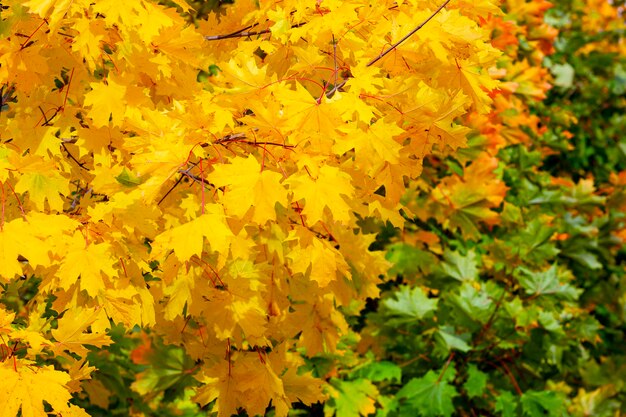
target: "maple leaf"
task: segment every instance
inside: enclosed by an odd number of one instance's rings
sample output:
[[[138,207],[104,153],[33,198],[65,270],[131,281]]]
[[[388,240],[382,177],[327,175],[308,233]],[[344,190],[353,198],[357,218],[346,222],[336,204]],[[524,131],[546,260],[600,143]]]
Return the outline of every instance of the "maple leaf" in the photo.
[[[64,199],[60,196],[70,194],[68,181],[56,168],[53,162],[42,158],[33,156],[33,157],[23,159],[17,168],[20,170],[21,175],[15,187],[15,192],[22,193],[28,192],[29,197],[39,211],[44,211],[46,200],[51,209],[61,212],[63,208]]]
[[[47,417],[48,413],[44,410],[44,401],[50,405],[55,412],[75,416],[81,415],[86,417],[88,415],[81,409],[70,409],[68,402],[71,398],[71,395],[65,386],[70,380],[69,375],[63,372],[54,370],[52,366],[39,367],[26,361],[20,360],[16,370],[10,362],[0,362],[0,378],[3,382],[0,391],[0,415],[7,416],[16,416],[20,410],[23,417]]]
[[[94,127],[99,127],[108,126],[110,121],[113,126],[119,126],[122,121],[122,117],[124,116],[125,98],[127,87],[114,81],[109,79],[106,84],[102,83],[90,83],[92,89],[89,93],[85,94],[85,99],[84,104],[91,107],[87,114],[92,119]]]
[[[85,56],[88,64],[92,68],[96,67],[96,62],[102,53],[100,42],[104,40],[106,34],[103,21],[88,19],[78,19],[74,25],[77,33],[74,37],[72,45],[72,50],[80,53]]]
[[[205,213],[191,221],[172,228],[162,233],[156,237],[153,244],[154,252],[153,257],[173,249],[178,259],[182,261],[188,260],[194,255],[198,256],[202,253],[204,238],[208,239],[211,249],[225,255],[228,254],[230,241],[233,236],[232,232],[226,223],[223,207],[219,205],[204,205]]]
[[[84,345],[89,345],[99,347],[106,346],[112,343],[110,337],[105,334],[91,333],[87,333],[87,329],[96,319],[98,315],[103,313],[101,309],[88,309],[74,308],[65,312],[62,318],[58,320],[58,328],[51,331],[53,337],[57,341],[52,350],[57,354],[66,350],[77,354],[83,358],[88,350]]]
[[[418,320],[436,309],[437,299],[429,299],[421,288],[417,287],[412,289],[407,286],[402,286],[399,291],[394,292],[394,298],[387,298],[382,302],[390,316],[398,316],[402,318],[395,321],[411,321]]]
[[[463,177],[451,176],[441,181],[433,191],[425,208],[416,208],[416,214],[421,217],[427,212],[433,215],[447,228],[454,230],[458,228],[472,237],[478,233],[477,225],[479,221],[488,224],[497,224],[499,220],[498,213],[490,209],[500,206],[506,193],[507,187],[501,180],[497,179],[494,171],[498,163],[496,159],[484,154],[478,158],[466,169]]]
[[[68,288],[75,283],[80,276],[80,287],[85,290],[90,296],[95,297],[98,293],[106,288],[106,284],[103,275],[112,278],[117,276],[119,272],[112,266],[118,262],[111,257],[111,245],[108,243],[93,244],[86,245],[85,238],[81,233],[78,232],[73,235],[68,251],[63,260],[57,273],[60,283],[63,287]]]
[[[48,250],[43,243],[47,235],[42,236],[37,233],[35,225],[27,223],[24,219],[19,218],[5,224],[0,233],[0,278],[6,281],[10,280],[16,275],[21,275],[23,263],[18,260],[18,256],[20,255],[27,259],[29,264],[33,266],[44,265],[48,265],[50,261]]]
[[[461,85],[465,93],[469,95],[472,99],[476,110],[481,113],[489,112],[491,100],[488,95],[487,92],[497,87],[497,82],[492,79],[488,74],[480,70],[483,68],[474,64],[461,61],[459,64],[458,71]]]
[[[398,393],[398,397],[407,399],[408,408],[405,412],[413,411],[424,417],[451,416],[454,410],[453,400],[458,394],[454,386],[451,386],[449,382],[453,379],[454,370],[442,370],[449,375],[441,379],[439,374],[431,370],[426,373],[423,377],[411,379]]]
[[[393,137],[405,131],[398,127],[393,123],[387,123],[380,119],[369,126],[365,133],[353,126],[348,125],[337,129],[347,134],[342,140],[337,141],[333,147],[334,151],[340,154],[344,154],[348,151],[353,149],[355,153],[357,166],[364,167],[370,175],[374,175],[384,163],[395,164],[399,162],[400,151],[402,147]]]
[[[348,274],[348,266],[334,248],[327,242],[314,237],[307,237],[312,239],[312,244],[304,244],[301,240],[301,246],[292,251],[288,256],[290,263],[291,270],[295,273],[307,274],[310,279],[316,281],[320,287],[324,287],[342,275],[345,276]]]
[[[282,176],[276,172],[264,170],[252,154],[245,158],[233,158],[229,165],[217,165],[213,172],[209,174],[208,179],[218,187],[226,186],[222,200],[227,213],[241,218],[250,208],[255,207],[252,219],[255,223],[262,224],[269,220],[276,220],[276,212],[275,207],[277,203],[287,208],[287,191],[281,183]]]
[[[337,417],[353,417],[366,416],[376,411],[375,406],[376,402],[375,398],[379,395],[377,388],[369,380],[363,379],[358,379],[351,381],[345,381],[334,379],[331,382],[332,389],[330,391],[331,400],[325,404],[324,411],[325,416],[330,417],[335,411]]]
[[[11,325],[15,317],[15,313],[11,313],[7,312],[4,308],[0,307],[0,333],[4,334],[8,334],[12,332],[12,328]]]
[[[80,5],[74,3],[83,3],[70,0],[30,0],[24,3],[24,6],[29,8],[34,13],[38,14],[40,17],[49,19],[49,27],[56,28],[61,19],[69,12],[72,7],[81,7]]]
[[[250,291],[234,285],[241,279],[229,283],[229,291],[222,291],[214,295],[208,304],[208,308],[213,312],[213,329],[217,338],[224,340],[233,337],[241,332],[249,339],[261,338],[266,328],[266,310],[258,297],[253,295]],[[247,293],[248,297],[241,296]]]
[[[324,396],[322,392],[322,382],[317,378],[313,377],[311,373],[298,374],[297,371],[294,367],[290,367],[281,377],[285,392],[286,395],[291,403],[299,401],[307,405],[309,405],[320,400]]]
[[[474,397],[482,395],[487,385],[488,375],[478,369],[475,364],[470,364],[468,371],[468,378],[464,385],[464,387],[470,397]]]
[[[316,177],[312,177],[305,172],[300,172],[289,177],[286,183],[290,185],[296,200],[305,199],[305,204],[301,214],[306,216],[308,222],[311,226],[323,219],[325,208],[328,208],[332,214],[332,218],[336,221],[345,222],[349,222],[351,209],[345,198],[351,198],[354,194],[354,188],[351,183],[351,179],[349,175],[335,167],[324,165],[319,170]]]

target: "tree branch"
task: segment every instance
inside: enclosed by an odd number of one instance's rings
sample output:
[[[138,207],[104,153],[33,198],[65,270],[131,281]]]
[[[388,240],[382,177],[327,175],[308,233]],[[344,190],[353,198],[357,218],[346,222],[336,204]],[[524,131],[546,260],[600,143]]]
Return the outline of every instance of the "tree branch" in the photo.
[[[366,66],[368,67],[372,65],[381,59],[396,48],[419,30],[439,13],[451,0],[447,0],[442,4],[426,19],[401,39],[394,44],[375,58],[370,61]]]
[[[204,39],[210,41],[220,40],[232,38],[246,37],[259,35],[268,33],[272,30],[268,29],[250,32],[246,30],[258,25],[257,23],[256,23],[247,27],[234,32],[228,34],[204,36]],[[308,22],[303,22],[291,26],[291,29],[299,27],[304,25]]]
[[[439,6],[432,14],[416,27],[406,35],[388,48],[376,57],[366,64],[366,67],[370,67],[392,51],[421,29],[425,25],[437,15],[451,0],[447,0]],[[326,93],[327,98],[331,98],[335,93],[347,83],[348,79],[344,79],[342,82],[334,86],[331,90]]]

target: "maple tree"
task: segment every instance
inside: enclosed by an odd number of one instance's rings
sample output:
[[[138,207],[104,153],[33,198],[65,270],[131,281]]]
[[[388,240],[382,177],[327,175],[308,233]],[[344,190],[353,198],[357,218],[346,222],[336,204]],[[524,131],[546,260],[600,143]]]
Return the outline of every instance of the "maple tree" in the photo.
[[[112,345],[117,329],[143,328],[165,356],[178,360],[176,380],[193,377],[196,403],[211,405],[220,417],[244,408],[251,414],[263,414],[270,403],[277,415],[286,415],[293,402],[311,403],[323,399],[322,378],[298,370],[306,358],[335,350],[349,327],[342,311],[356,311],[379,292],[377,285],[389,266],[382,253],[368,250],[376,235],[359,224],[375,218],[402,228],[409,208],[402,200],[406,181],[420,176],[423,159],[435,150],[446,153],[465,145],[468,129],[456,121],[470,110],[487,114],[492,101],[488,93],[498,85],[488,72],[501,54],[491,43],[482,18],[500,12],[495,2],[382,1],[239,2],[203,19],[185,2],[29,0],[3,2],[0,50],[2,200],[0,274],[4,294],[30,290],[30,299],[16,298],[14,308],[1,308],[4,353],[0,371],[16,387],[0,395],[8,416],[20,409],[23,415],[85,415],[83,410],[68,403],[71,393],[88,392],[97,404],[107,405],[106,385],[93,382],[88,350]],[[145,371],[132,388],[145,397],[171,385]],[[138,364],[151,359],[151,347],[135,355]]]

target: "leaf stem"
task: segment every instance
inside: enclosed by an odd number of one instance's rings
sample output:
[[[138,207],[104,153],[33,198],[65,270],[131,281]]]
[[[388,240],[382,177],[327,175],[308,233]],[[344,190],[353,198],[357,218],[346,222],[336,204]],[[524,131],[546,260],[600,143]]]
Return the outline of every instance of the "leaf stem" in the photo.
[[[454,358],[455,352],[452,352],[449,356],[447,361],[436,382],[436,384],[439,384],[440,383],[448,368],[453,358]]]

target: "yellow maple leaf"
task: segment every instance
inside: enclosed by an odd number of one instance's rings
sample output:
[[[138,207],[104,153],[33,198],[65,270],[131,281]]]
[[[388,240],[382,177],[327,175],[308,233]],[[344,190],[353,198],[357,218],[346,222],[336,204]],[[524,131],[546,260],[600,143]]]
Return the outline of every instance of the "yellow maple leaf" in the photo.
[[[246,158],[234,157],[229,165],[217,165],[214,170],[209,176],[209,180],[218,187],[227,186],[222,199],[227,213],[241,218],[251,207],[255,207],[252,220],[260,225],[269,220],[276,220],[276,213],[275,206],[277,202],[284,207],[287,207],[287,191],[280,182],[282,175],[276,172],[268,170],[261,170],[261,166],[252,154]]]
[[[138,291],[134,286],[129,286],[121,290],[110,288],[98,295],[96,299],[98,304],[102,306],[106,314],[98,315],[91,326],[92,332],[99,333],[103,333],[110,328],[110,319],[115,323],[122,323],[128,328],[138,325],[147,324],[142,322],[142,310],[143,306],[137,299]]]
[[[76,416],[80,415],[87,416],[82,409],[70,409],[68,402],[72,397],[65,385],[70,381],[70,376],[63,372],[54,370],[52,366],[41,367],[24,360],[18,360],[16,368],[11,360],[0,363],[0,379],[2,383],[0,390],[0,416],[15,417],[21,409],[21,417],[47,417],[48,413],[44,407],[44,401],[50,405],[53,411],[59,414]]]
[[[178,270],[178,274],[172,285],[168,285],[163,291],[163,295],[170,298],[167,299],[167,303],[164,307],[164,317],[169,320],[174,320],[177,316],[181,316],[184,310],[185,305],[190,303],[192,299],[192,293],[194,289],[197,274],[195,274],[191,271],[187,271],[182,268]]]
[[[93,120],[93,126],[98,127],[108,126],[110,119],[113,126],[120,126],[125,110],[125,104],[126,86],[109,79],[106,84],[101,82],[90,83],[92,90],[86,94],[84,104],[91,107],[87,114]]]
[[[320,379],[313,377],[311,372],[300,374],[299,375],[296,367],[290,367],[281,377],[286,395],[293,404],[299,401],[305,404],[309,405],[324,398],[324,395],[322,391],[322,382]]]
[[[306,216],[307,222],[311,226],[323,219],[325,207],[329,209],[329,213],[332,213],[332,217],[335,221],[348,222],[350,218],[351,208],[344,198],[350,198],[354,196],[354,188],[351,183],[351,177],[347,174],[336,167],[325,165],[319,169],[317,178],[313,178],[306,173],[301,171],[293,175],[286,181],[290,186],[294,194],[295,200],[305,199],[305,205],[301,213]]]
[[[43,18],[47,18],[49,26],[54,29],[64,16],[70,14],[70,9],[79,9],[85,6],[85,1],[81,0],[31,0],[24,3],[24,6],[29,8],[31,12],[37,14]]]
[[[11,333],[11,338],[14,340],[20,340],[24,343],[28,345],[28,355],[35,355],[40,353],[44,347],[50,347],[50,342],[48,339],[44,338],[40,331],[41,327],[37,328],[31,324],[29,329],[19,329]]]
[[[9,282],[17,275],[22,275],[22,268],[21,263],[17,260],[20,253],[20,249],[11,239],[12,236],[17,236],[17,234],[9,229],[7,231],[7,225],[5,225],[4,229],[0,231],[0,280],[3,282]]]
[[[47,201],[50,209],[62,212],[64,200],[60,195],[70,195],[68,180],[61,175],[53,161],[44,159],[40,157],[32,156],[23,159],[17,168],[21,174],[20,178],[15,186],[15,192],[22,193],[28,192],[29,197],[32,202],[39,211],[44,211],[45,207],[45,201]]]
[[[88,65],[92,68],[96,68],[96,62],[102,53],[100,46],[100,42],[104,40],[105,34],[104,21],[97,19],[86,19],[77,19],[74,26],[77,32],[74,38],[71,46],[72,50],[81,53],[85,58]]]
[[[204,370],[198,378],[204,385],[197,390],[197,394],[193,400],[199,403],[205,405],[214,400],[217,399],[214,409],[217,413],[218,417],[228,417],[236,413],[238,407],[242,406],[241,399],[241,394],[237,389],[237,383],[240,378],[240,367],[233,367],[228,361],[222,361],[212,367]],[[233,357],[228,357],[229,361],[233,360]]]
[[[357,165],[373,175],[386,162],[396,165],[399,161],[399,154],[402,147],[393,137],[405,132],[394,123],[389,123],[379,120],[367,127],[366,133],[352,125],[342,126],[339,130],[347,134],[346,136],[336,142],[333,151],[342,154],[354,149]]]
[[[32,225],[20,218],[4,224],[0,234],[0,281],[7,281],[11,279],[16,275],[21,275],[23,263],[18,261],[19,255],[27,259],[29,264],[33,266],[43,265],[48,265],[50,261],[48,254],[48,249],[45,245],[43,240],[39,238]]]
[[[190,259],[193,255],[200,256],[203,250],[203,245],[204,239],[206,236],[212,250],[227,256],[233,234],[226,222],[226,220],[222,206],[214,204],[209,204],[204,207],[205,213],[191,221],[172,228],[162,233],[156,237],[153,243],[153,256],[156,257],[160,256],[172,249],[179,260],[186,261]]]
[[[83,236],[80,232],[76,232],[73,236],[68,251],[63,260],[57,273],[62,287],[68,288],[75,283],[80,276],[80,288],[86,290],[89,295],[93,297],[106,287],[103,274],[111,278],[119,275],[113,265],[118,263],[118,260],[114,259],[111,254],[111,245],[108,243],[92,243],[87,245]]]
[[[498,87],[498,82],[490,77],[490,75],[477,64],[466,60],[460,60],[458,64],[458,72],[459,82],[465,93],[472,98],[474,106],[479,113],[486,113],[490,111],[491,99],[487,92]]]
[[[328,241],[323,241],[313,236],[311,244],[300,244],[287,256],[290,260],[290,267],[293,273],[300,273],[305,274],[309,271],[309,278],[317,282],[320,287],[324,287],[336,279],[338,275],[347,275],[348,267],[344,260],[331,245]]]
[[[248,339],[261,338],[265,330],[267,312],[258,296],[254,296],[250,291],[245,289],[242,291],[237,286],[246,280],[241,279],[228,282],[228,291],[219,291],[215,293],[208,305],[210,311],[212,311],[213,331],[218,339],[225,340],[243,332]],[[241,296],[245,294],[249,296]]]
[[[72,308],[64,313],[63,317],[58,320],[58,328],[51,331],[52,335],[56,341],[53,347],[53,352],[58,355],[64,351],[68,350],[85,358],[88,349],[83,345],[90,345],[98,347],[106,346],[112,343],[109,336],[105,334],[92,332],[88,334],[87,329],[103,311],[99,308],[94,309],[84,308]]]
[[[13,331],[12,327],[12,323],[15,317],[15,313],[10,313],[2,307],[0,307],[0,334],[9,334]]]

